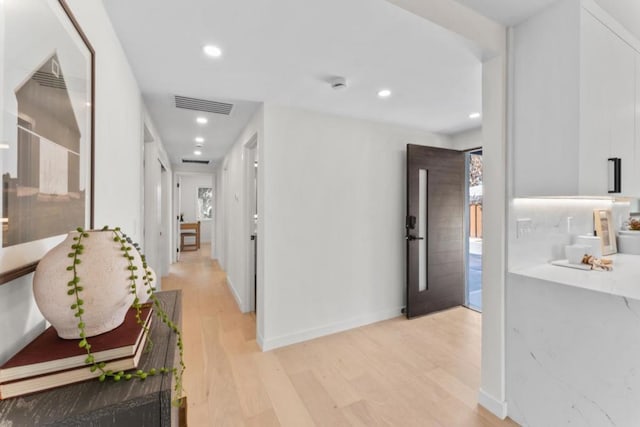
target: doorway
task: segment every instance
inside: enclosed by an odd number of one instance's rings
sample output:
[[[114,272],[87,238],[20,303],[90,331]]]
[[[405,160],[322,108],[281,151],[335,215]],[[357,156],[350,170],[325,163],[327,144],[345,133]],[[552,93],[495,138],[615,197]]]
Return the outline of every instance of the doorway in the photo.
[[[194,172],[175,172],[175,179],[175,227],[177,235],[176,245],[177,261],[181,259],[183,252],[193,252],[199,254],[202,245],[214,245],[213,238],[213,230],[214,216],[218,214],[213,210],[214,190],[214,178],[213,174]]]
[[[153,136],[145,124],[143,139],[144,144],[143,169],[144,182],[143,191],[143,216],[144,220],[142,232],[143,236],[143,246],[147,261],[160,278],[168,273],[171,259],[171,232],[169,222],[171,207],[170,193],[171,177],[165,162],[160,158]]]
[[[174,180],[175,184],[174,191],[174,216],[173,214],[174,222],[173,228],[175,239],[174,238],[175,256],[174,261],[179,263],[181,255],[180,249],[181,235],[181,224],[183,221],[183,216],[181,213],[182,198],[181,187],[181,175],[175,174]]]
[[[169,272],[170,258],[169,254],[170,240],[170,236],[168,220],[170,217],[170,203],[166,203],[169,201],[170,175],[162,162],[158,161],[160,172],[160,182],[157,191],[157,209],[158,211],[157,218],[159,230],[159,235],[157,251],[157,257],[160,269],[158,273],[165,277]]]
[[[468,201],[467,220],[468,223],[466,241],[466,297],[466,306],[477,311],[482,311],[482,260],[483,238],[483,172],[482,149],[475,149],[466,153],[466,170],[467,174],[466,185],[466,197]]]

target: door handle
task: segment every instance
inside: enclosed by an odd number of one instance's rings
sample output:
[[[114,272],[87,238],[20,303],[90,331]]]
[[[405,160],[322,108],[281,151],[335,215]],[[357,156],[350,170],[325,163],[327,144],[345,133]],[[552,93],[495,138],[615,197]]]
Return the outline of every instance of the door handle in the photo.
[[[621,158],[608,158],[608,165],[608,193],[621,193]]]
[[[424,237],[420,237],[409,234],[406,236],[406,240],[410,241],[419,240],[424,240]]]

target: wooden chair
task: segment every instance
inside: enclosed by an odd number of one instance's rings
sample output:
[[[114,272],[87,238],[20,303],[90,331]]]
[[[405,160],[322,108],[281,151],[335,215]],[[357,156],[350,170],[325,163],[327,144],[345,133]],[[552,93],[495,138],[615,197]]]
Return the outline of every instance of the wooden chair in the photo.
[[[194,251],[200,249],[200,221],[193,223],[181,223],[180,228],[180,236],[181,240],[180,249],[181,252],[186,251]],[[185,240],[191,238],[195,239],[193,243],[186,243]]]

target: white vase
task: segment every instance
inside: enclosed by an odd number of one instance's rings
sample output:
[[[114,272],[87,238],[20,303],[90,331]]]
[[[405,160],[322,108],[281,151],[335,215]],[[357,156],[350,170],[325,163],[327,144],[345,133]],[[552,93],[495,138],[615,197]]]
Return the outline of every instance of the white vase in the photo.
[[[123,323],[126,312],[134,302],[134,296],[131,292],[131,277],[130,263],[121,249],[122,244],[114,240],[114,231],[86,231],[89,237],[82,237],[83,252],[78,257],[81,262],[76,265],[77,276],[83,289],[80,293],[80,297],[84,302],[82,320],[85,324],[85,333],[87,337],[98,335],[114,329]],[[68,295],[69,288],[68,283],[74,278],[73,271],[69,271],[66,267],[73,265],[73,258],[68,257],[73,251],[72,246],[80,233],[72,231],[63,242],[49,251],[38,264],[34,277],[33,286],[35,300],[42,314],[56,330],[60,337],[66,339],[80,339],[78,325],[79,321],[71,307],[76,301],[75,295]],[[132,249],[128,253],[134,258],[131,262],[138,269],[134,271],[138,277],[136,284],[137,295],[141,303],[148,300],[147,287],[142,279],[144,271],[140,254],[131,244]],[[155,287],[155,273],[151,284]]]

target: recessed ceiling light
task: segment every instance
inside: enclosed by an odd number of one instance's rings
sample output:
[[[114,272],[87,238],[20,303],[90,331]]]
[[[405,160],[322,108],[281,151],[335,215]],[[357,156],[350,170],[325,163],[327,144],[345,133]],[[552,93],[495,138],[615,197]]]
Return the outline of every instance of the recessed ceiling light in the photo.
[[[379,91],[378,92],[378,97],[382,98],[386,98],[390,96],[391,94],[391,90],[387,89],[383,89]]]
[[[203,143],[204,142],[204,138],[202,137],[196,137],[195,140],[195,142],[199,143]]]
[[[481,114],[478,112],[474,112],[470,114],[469,113],[469,118],[472,119],[477,119],[481,117]]]
[[[203,153],[199,150],[195,150],[193,153],[194,155],[199,156]]]
[[[222,54],[222,50],[218,47],[214,45],[205,45],[203,48],[204,53],[209,56],[212,57],[217,58],[221,56]]]
[[[208,123],[208,119],[205,117],[198,117],[196,120],[197,123],[200,124],[206,124]]]
[[[8,149],[10,148],[9,144],[3,143],[1,144],[0,145],[0,149]]]

